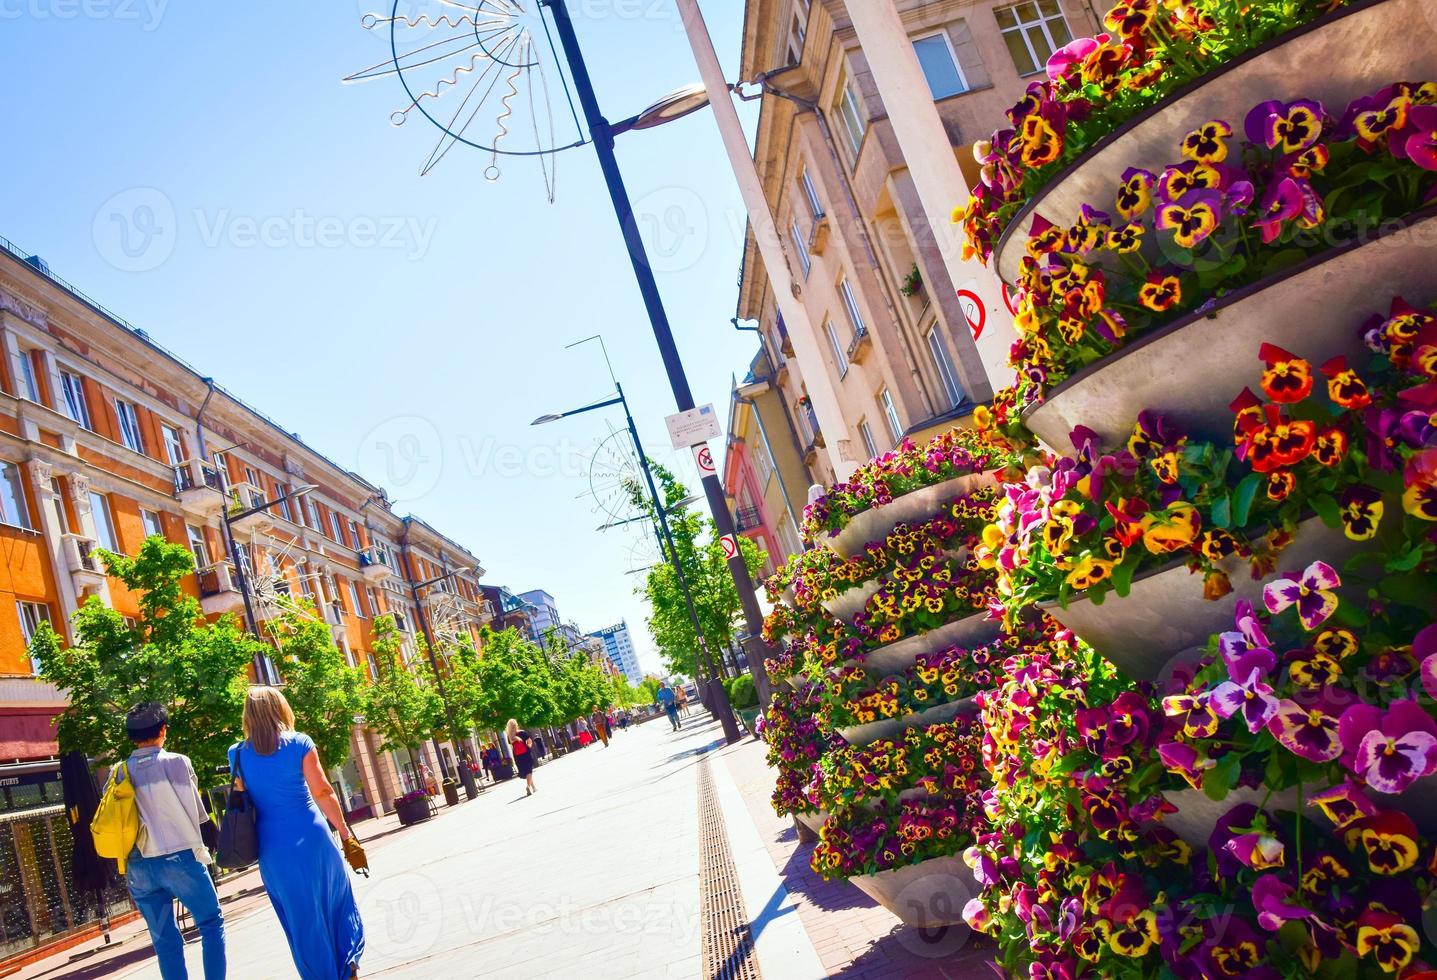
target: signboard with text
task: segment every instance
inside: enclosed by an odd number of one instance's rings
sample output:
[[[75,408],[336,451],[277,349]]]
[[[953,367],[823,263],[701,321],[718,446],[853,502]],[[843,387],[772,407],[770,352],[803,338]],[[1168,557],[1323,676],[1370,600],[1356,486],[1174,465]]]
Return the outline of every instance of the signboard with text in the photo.
[[[697,446],[722,435],[718,417],[712,403],[669,416],[665,419],[673,448],[677,450]]]

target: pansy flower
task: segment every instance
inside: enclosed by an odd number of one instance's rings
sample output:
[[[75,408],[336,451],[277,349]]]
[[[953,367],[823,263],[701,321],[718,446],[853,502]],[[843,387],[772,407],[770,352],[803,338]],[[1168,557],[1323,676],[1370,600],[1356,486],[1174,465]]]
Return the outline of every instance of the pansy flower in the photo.
[[[1285,176],[1274,181],[1267,189],[1259,204],[1253,225],[1259,230],[1264,244],[1269,244],[1281,235],[1285,223],[1294,220],[1302,214],[1304,199],[1299,182],[1291,177]]]
[[[1347,780],[1338,785],[1311,795],[1307,800],[1307,805],[1317,807],[1339,829],[1376,814],[1378,809],[1357,784]]]
[[[1219,719],[1212,706],[1210,697],[1207,693],[1170,695],[1164,698],[1162,704],[1165,714],[1176,719],[1180,725],[1183,734],[1190,738],[1209,738],[1216,734],[1219,726]]]
[[[1104,15],[1104,25],[1125,38],[1130,38],[1147,30],[1158,13],[1159,5],[1157,0],[1121,0]]]
[[[1340,429],[1334,427],[1321,431],[1315,438],[1311,453],[1312,457],[1325,467],[1330,467],[1338,465],[1346,455],[1348,444],[1347,434]]]
[[[1258,831],[1236,835],[1226,842],[1224,849],[1246,867],[1260,871],[1285,866],[1285,848],[1282,842],[1270,834]]]
[[[1150,272],[1145,283],[1139,289],[1138,298],[1140,305],[1155,312],[1164,312],[1180,302],[1182,297],[1180,280],[1177,275],[1166,274],[1158,270]]]
[[[1228,680],[1218,685],[1211,693],[1211,703],[1218,716],[1227,719],[1240,712],[1250,732],[1257,733],[1274,717],[1279,705],[1272,688],[1261,680],[1262,670],[1254,666],[1241,680]]]
[[[1279,579],[1266,585],[1263,591],[1263,599],[1268,611],[1275,615],[1295,604],[1303,626],[1310,631],[1321,625],[1337,609],[1338,599],[1333,590],[1340,584],[1340,578],[1331,566],[1319,560],[1312,562],[1299,576]]]
[[[1080,590],[1088,589],[1111,577],[1114,564],[1111,560],[1102,559],[1092,555],[1085,555],[1079,559],[1065,578],[1065,582],[1072,588]]]
[[[1420,855],[1418,830],[1412,819],[1401,811],[1383,811],[1355,822],[1344,829],[1345,838],[1361,847],[1366,855],[1370,869],[1376,874],[1390,876],[1398,875],[1414,867]]]
[[[1355,950],[1360,958],[1371,957],[1386,973],[1396,973],[1408,965],[1420,949],[1420,939],[1415,929],[1399,916],[1391,913],[1370,909],[1362,913],[1357,922]]]
[[[1201,530],[1201,517],[1196,507],[1186,501],[1179,500],[1160,511],[1148,511],[1140,520],[1143,544],[1150,553],[1157,555],[1168,554],[1190,547],[1196,539]]]
[[[1260,387],[1272,402],[1287,404],[1303,401],[1312,392],[1314,380],[1310,362],[1274,344],[1264,342],[1259,349],[1258,356],[1267,366],[1261,377]]]
[[[1368,785],[1382,793],[1400,793],[1419,779],[1437,772],[1437,725],[1415,701],[1399,701],[1390,706],[1387,712],[1374,715],[1372,705],[1356,704],[1343,713],[1344,741],[1349,744],[1357,731],[1365,728],[1351,763],[1351,768],[1365,779]]]
[[[1232,136],[1232,129],[1227,123],[1220,120],[1214,120],[1205,123],[1189,133],[1184,137],[1181,146],[1181,151],[1184,158],[1201,163],[1221,163],[1227,158],[1228,150],[1225,138]]]
[[[1295,474],[1289,470],[1275,470],[1267,474],[1265,486],[1265,494],[1271,501],[1280,502],[1286,499],[1296,487],[1297,480]]]
[[[1329,398],[1340,407],[1347,410],[1354,410],[1364,408],[1372,403],[1372,396],[1366,384],[1356,372],[1347,365],[1345,356],[1339,355],[1322,364],[1320,370],[1328,378],[1327,387]]]
[[[1144,956],[1161,941],[1155,911],[1148,907],[1114,922],[1100,920],[1098,928],[1111,949],[1120,955],[1131,958],[1139,958]]]
[[[1183,248],[1193,248],[1212,234],[1221,222],[1222,215],[1220,194],[1209,190],[1193,190],[1185,194],[1176,201],[1158,207],[1155,225],[1158,229],[1172,231],[1175,243]]]
[[[1376,535],[1383,515],[1384,508],[1381,493],[1373,487],[1355,483],[1344,490],[1339,501],[1341,518],[1344,531],[1349,540],[1368,541]]]
[[[1138,250],[1142,244],[1145,228],[1141,223],[1133,221],[1111,230],[1107,235],[1106,247],[1110,250],[1119,254],[1129,254]]]
[[[1175,741],[1160,743],[1158,750],[1159,757],[1167,770],[1180,776],[1194,789],[1201,789],[1203,773],[1215,766],[1215,761],[1186,743]]]
[[[1119,188],[1116,199],[1116,209],[1119,215],[1126,220],[1130,221],[1145,213],[1151,204],[1152,198],[1151,192],[1156,179],[1151,172],[1137,168],[1129,168],[1122,176],[1122,183]]]
[[[1421,520],[1437,521],[1437,449],[1427,449],[1416,454],[1409,459],[1404,467],[1403,476],[1404,481],[1403,506],[1406,513]]]
[[[1281,744],[1296,755],[1313,762],[1328,762],[1342,755],[1343,748],[1338,732],[1339,718],[1322,702],[1306,705],[1284,698],[1268,723],[1268,729]]]
[[[1402,149],[1403,154],[1419,167],[1430,171],[1437,170],[1437,106],[1423,105],[1413,107],[1409,112]]]
[[[1284,154],[1297,153],[1313,145],[1322,135],[1323,106],[1318,101],[1301,99],[1292,102],[1268,101],[1258,104],[1248,114],[1245,121],[1245,130],[1250,142],[1257,143]]]
[[[1026,245],[1027,252],[1036,257],[1057,251],[1065,243],[1066,235],[1063,229],[1055,225],[1040,215],[1034,215],[1029,236]]]
[[[1257,877],[1251,888],[1251,897],[1258,914],[1259,925],[1268,930],[1275,932],[1287,922],[1305,920],[1312,916],[1312,911],[1295,902],[1296,890],[1274,872]]]
[[[1034,113],[1024,118],[1019,132],[1021,149],[1019,157],[1025,166],[1034,168],[1043,166],[1056,160],[1062,153],[1063,142],[1061,136],[1041,113]]]
[[[1349,107],[1340,130],[1344,136],[1349,129],[1367,146],[1373,146],[1385,140],[1389,134],[1402,130],[1406,126],[1408,113],[1412,107],[1412,100],[1408,94],[1399,90],[1394,86],[1354,101]]]
[[[1420,671],[1423,685],[1429,697],[1437,698],[1437,623],[1421,629],[1414,638],[1412,646],[1413,656],[1420,662]]]
[[[1203,557],[1211,562],[1216,562],[1235,554],[1240,550],[1240,545],[1236,538],[1228,531],[1222,528],[1212,528],[1204,531],[1199,543],[1199,550]]]

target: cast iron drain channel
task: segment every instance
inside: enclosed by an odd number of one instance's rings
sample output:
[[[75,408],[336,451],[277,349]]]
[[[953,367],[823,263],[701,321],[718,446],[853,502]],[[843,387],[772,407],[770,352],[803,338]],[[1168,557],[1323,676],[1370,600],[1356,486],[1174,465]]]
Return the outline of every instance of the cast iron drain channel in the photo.
[[[699,869],[704,977],[708,980],[760,980],[749,924],[734,862],[729,848],[723,815],[719,806],[709,760],[704,756],[698,767]]]

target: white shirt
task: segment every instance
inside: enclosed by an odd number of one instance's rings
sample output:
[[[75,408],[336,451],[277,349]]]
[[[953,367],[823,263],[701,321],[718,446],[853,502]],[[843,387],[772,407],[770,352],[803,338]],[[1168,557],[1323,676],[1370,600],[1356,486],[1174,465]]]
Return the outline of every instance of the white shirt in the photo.
[[[202,864],[210,864],[210,856],[200,833],[200,825],[206,818],[194,771],[188,757],[155,747],[135,749],[125,765],[134,784],[141,825],[137,848],[143,857],[156,857],[190,849]]]

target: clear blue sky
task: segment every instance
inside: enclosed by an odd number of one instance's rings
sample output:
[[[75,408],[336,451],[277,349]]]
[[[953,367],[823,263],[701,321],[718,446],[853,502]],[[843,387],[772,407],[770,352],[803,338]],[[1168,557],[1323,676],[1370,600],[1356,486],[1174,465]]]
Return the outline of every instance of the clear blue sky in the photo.
[[[387,2],[264,0],[223,4],[153,0],[25,0],[0,7],[0,61],[4,62],[5,179],[0,186],[0,234],[47,259],[55,271],[331,457],[395,491],[398,513],[413,512],[478,553],[492,583],[551,591],[563,615],[592,630],[626,617],[646,668],[657,666],[629,568],[655,560],[639,532],[595,532],[606,517],[588,497],[587,456],[621,417],[599,413],[533,429],[530,419],[604,396],[610,384],[596,345],[564,351],[569,342],[602,332],[650,452],[697,485],[691,462],[670,452],[661,418],[675,409],[590,147],[569,151],[558,160],[557,202],[549,205],[536,167],[510,164],[497,184],[482,179],[488,156],[460,147],[424,179],[417,174],[437,134],[420,119],[392,128],[388,115],[405,101],[395,81],[342,86],[341,77],[384,58],[388,39],[360,28],[360,16]],[[732,373],[743,374],[755,348],[754,335],[732,330],[743,221],[741,207],[712,118],[706,113],[619,140],[622,166],[659,259],[660,281],[697,400],[725,410]],[[569,0],[602,103],[610,118],[622,118],[698,76],[672,0]],[[706,0],[704,10],[730,76],[736,76],[742,3]]]

